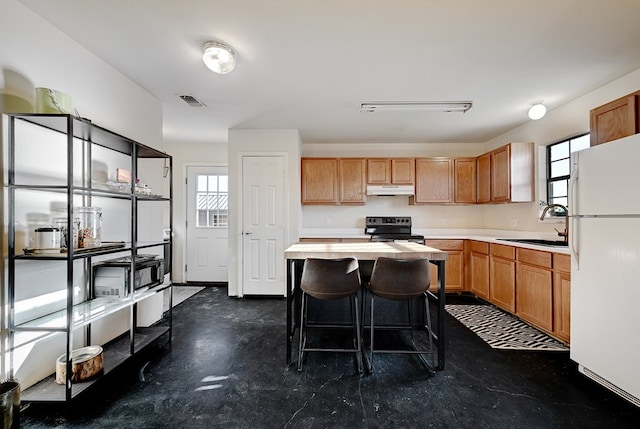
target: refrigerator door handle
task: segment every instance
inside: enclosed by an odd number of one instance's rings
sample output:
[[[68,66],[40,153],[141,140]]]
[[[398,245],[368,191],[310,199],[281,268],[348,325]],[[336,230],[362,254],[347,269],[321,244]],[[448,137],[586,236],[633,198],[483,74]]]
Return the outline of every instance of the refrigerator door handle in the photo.
[[[567,213],[567,216],[570,216],[570,231],[569,235],[571,256],[575,265],[575,269],[579,271],[578,234],[578,220],[579,216],[575,214],[577,206],[577,193],[579,174],[578,164],[579,154],[577,151],[574,155],[575,156],[573,166],[571,170],[569,181],[569,194],[570,200],[569,211],[574,213]]]
[[[571,231],[570,236],[570,250],[572,259],[572,263],[575,268],[575,270],[579,270],[579,262],[578,243],[577,232],[579,223],[578,221],[580,217],[575,215],[570,218],[571,223],[570,228]]]

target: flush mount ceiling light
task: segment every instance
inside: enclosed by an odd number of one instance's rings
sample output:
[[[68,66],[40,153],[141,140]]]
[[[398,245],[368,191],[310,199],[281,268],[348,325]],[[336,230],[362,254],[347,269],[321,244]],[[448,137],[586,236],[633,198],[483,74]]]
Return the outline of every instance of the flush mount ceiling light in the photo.
[[[547,110],[545,105],[541,103],[536,103],[531,106],[528,112],[528,116],[533,120],[538,120],[545,116]]]
[[[371,102],[361,103],[359,113],[370,113],[392,111],[426,111],[449,112],[467,112],[472,106],[472,101],[457,101],[437,102],[425,101],[423,102]]]
[[[203,61],[208,68],[214,72],[220,74],[226,74],[230,72],[235,68],[236,62],[234,50],[229,46],[217,41],[208,41],[203,46],[203,53],[202,57]]]

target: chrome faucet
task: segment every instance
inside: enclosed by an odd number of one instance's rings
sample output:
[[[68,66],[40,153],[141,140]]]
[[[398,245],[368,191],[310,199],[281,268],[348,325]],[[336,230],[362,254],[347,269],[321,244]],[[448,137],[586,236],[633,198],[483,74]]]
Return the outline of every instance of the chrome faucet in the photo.
[[[567,207],[560,204],[548,204],[544,209],[539,219],[543,221],[547,213],[550,209],[558,207],[564,210],[565,214],[565,228],[563,232],[559,231],[555,228],[554,228],[558,234],[558,236],[563,237],[564,241],[568,243],[569,231],[569,213]]]

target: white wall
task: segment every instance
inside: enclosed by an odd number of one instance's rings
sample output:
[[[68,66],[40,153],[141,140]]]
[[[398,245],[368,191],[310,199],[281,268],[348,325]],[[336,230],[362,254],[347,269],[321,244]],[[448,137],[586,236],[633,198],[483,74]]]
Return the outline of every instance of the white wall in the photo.
[[[578,98],[549,112],[543,119],[536,121],[530,121],[491,140],[486,143],[486,150],[490,150],[509,142],[524,141],[536,142],[537,149],[538,173],[544,180],[544,146],[572,136],[589,132],[589,111],[594,108],[640,89],[640,70],[635,71]],[[546,201],[546,191],[544,187],[544,182],[539,182],[536,192],[536,198],[534,203],[487,206],[485,210],[485,227],[493,229],[509,229],[511,219],[517,219],[519,228],[530,231],[553,232],[553,226],[559,226],[539,221],[538,216],[540,208],[537,202],[541,199]]]
[[[73,106],[82,117],[89,118],[99,125],[152,147],[159,147],[162,142],[162,106],[160,102],[140,86],[132,82],[123,75],[15,0],[2,0],[2,11],[0,15],[0,93],[6,97],[20,97],[35,106],[35,87],[49,87],[71,95]]]

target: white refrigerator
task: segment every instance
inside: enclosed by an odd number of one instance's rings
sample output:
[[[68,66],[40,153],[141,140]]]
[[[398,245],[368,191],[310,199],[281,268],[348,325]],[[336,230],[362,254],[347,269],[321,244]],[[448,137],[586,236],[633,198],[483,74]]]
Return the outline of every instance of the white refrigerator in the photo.
[[[571,335],[570,356],[578,365],[579,371],[640,407],[640,133],[574,153],[574,166],[570,181],[570,243],[572,254],[571,287]]]

